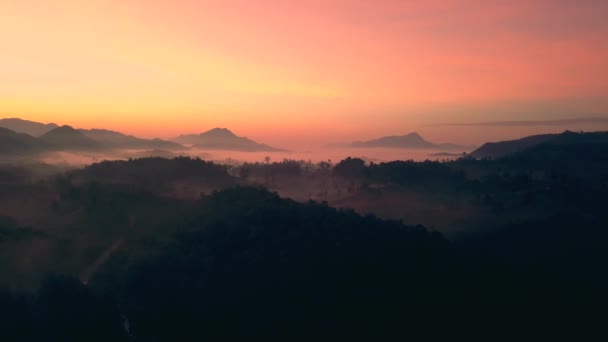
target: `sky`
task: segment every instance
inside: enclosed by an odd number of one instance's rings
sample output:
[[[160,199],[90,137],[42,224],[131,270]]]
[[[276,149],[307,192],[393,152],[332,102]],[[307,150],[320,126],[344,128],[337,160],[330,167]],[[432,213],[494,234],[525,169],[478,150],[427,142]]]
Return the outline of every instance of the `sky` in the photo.
[[[579,118],[608,118],[608,0],[521,0],[502,1],[480,0],[298,0],[213,0],[0,0],[0,116],[71,125],[82,128],[102,127],[142,136],[172,137],[179,134],[201,132],[214,127],[228,127],[236,133],[271,143],[328,142],[357,140],[420,131],[436,141],[474,143],[501,135],[507,137],[547,129],[537,125],[486,127],[453,124],[522,120],[540,121]]]

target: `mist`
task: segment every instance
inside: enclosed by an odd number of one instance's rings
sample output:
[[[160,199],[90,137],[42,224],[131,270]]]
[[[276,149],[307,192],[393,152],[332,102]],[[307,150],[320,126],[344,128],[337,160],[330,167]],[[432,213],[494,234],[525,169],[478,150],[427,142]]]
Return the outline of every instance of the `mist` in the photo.
[[[3,158],[0,167],[0,314],[11,319],[10,335],[32,338],[44,335],[90,337],[94,331],[103,339],[142,338],[234,337],[255,336],[280,339],[308,326],[310,336],[341,337],[343,328],[357,321],[354,335],[428,337],[429,323],[467,328],[470,317],[491,320],[491,325],[460,330],[457,336],[498,336],[494,325],[508,324],[512,336],[537,332],[544,325],[562,321],[584,326],[594,317],[583,313],[595,301],[605,285],[606,216],[602,199],[608,195],[607,133],[566,133],[527,137],[509,142],[490,143],[464,154],[450,153],[433,156],[435,149],[329,148],[313,152],[269,151],[247,152],[190,148],[173,151],[125,149],[102,152],[63,151]],[[573,330],[576,336],[595,331],[593,327]],[[557,328],[551,336],[568,336],[569,331]],[[487,303],[499,309],[488,319]],[[437,331],[431,340],[442,340],[448,336]],[[522,313],[521,307],[534,307],[533,314]],[[416,323],[403,332],[404,320]],[[88,312],[68,320],[74,312]],[[508,293],[507,298],[488,293]]]

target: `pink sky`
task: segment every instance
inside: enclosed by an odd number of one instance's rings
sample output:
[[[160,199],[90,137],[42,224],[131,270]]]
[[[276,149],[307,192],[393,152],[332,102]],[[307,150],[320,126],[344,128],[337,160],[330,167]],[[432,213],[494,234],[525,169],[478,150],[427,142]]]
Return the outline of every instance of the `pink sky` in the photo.
[[[266,1],[52,0],[4,0],[0,2],[0,117],[20,117],[36,121],[67,123],[80,127],[103,127],[140,135],[169,137],[184,132],[200,132],[216,126],[228,127],[240,134],[266,141],[352,140],[419,130],[438,140],[472,143],[486,138],[487,130],[460,130],[428,127],[439,122],[471,122],[516,119],[536,120],[584,116],[608,117],[608,2],[596,0],[484,1],[480,0],[370,1]],[[524,133],[519,129],[511,128],[509,135]]]

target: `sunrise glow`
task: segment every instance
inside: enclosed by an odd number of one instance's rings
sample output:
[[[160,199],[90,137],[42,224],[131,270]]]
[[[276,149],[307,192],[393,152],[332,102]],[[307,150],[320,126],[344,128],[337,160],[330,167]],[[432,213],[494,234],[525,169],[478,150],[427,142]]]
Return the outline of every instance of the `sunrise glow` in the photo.
[[[608,2],[587,0],[484,1],[480,0],[370,1],[343,0],[267,1],[48,0],[4,0],[0,2],[0,116],[70,124],[83,128],[103,127],[145,136],[171,137],[184,132],[199,132],[216,126],[229,127],[247,136],[264,137],[266,141],[318,139],[331,134],[338,140],[404,132],[438,122],[471,122],[514,119],[525,120],[601,116],[608,115]],[[448,134],[445,130],[428,130],[432,136]]]

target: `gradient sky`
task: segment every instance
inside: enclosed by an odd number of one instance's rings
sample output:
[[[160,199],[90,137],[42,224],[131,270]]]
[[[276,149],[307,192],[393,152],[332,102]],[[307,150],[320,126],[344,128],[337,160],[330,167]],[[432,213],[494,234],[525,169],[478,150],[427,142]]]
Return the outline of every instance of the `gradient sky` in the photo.
[[[200,132],[217,126],[230,128],[240,134],[268,142],[317,140],[334,141],[372,138],[379,135],[407,133],[412,130],[427,132],[433,140],[473,143],[489,135],[487,130],[453,132],[454,128],[435,124],[507,120],[547,120],[578,117],[608,117],[608,0],[529,0],[525,1],[455,0],[342,0],[264,0],[209,1],[179,0],[0,0],[0,117],[19,117],[36,121],[66,123],[82,128],[103,127],[144,136],[170,137],[180,133]]]

